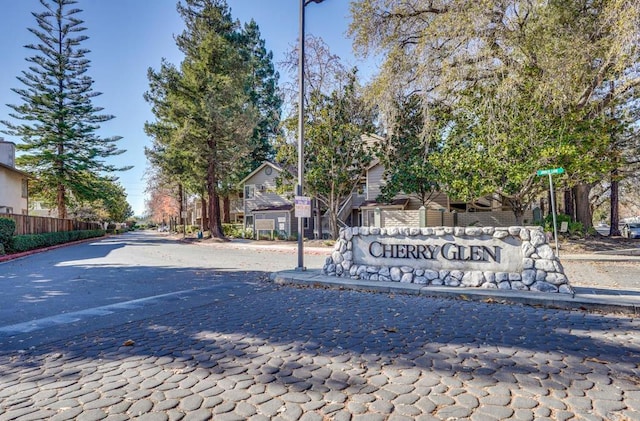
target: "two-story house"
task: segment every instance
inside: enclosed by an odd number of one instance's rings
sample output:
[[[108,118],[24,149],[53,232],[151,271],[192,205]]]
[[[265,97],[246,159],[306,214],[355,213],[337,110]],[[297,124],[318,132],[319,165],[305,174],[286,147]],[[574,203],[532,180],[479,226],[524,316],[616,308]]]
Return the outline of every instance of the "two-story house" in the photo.
[[[276,179],[284,170],[277,165],[267,161],[262,164],[238,183],[242,189],[244,229],[252,229],[256,238],[262,235],[274,236],[284,238],[296,237],[298,233],[298,220],[295,216],[294,211],[293,197],[277,192]],[[304,236],[308,238],[313,235],[313,221],[309,218],[304,218]]]
[[[15,143],[2,140],[0,137],[0,214],[28,214],[28,181],[32,176],[15,168]]]

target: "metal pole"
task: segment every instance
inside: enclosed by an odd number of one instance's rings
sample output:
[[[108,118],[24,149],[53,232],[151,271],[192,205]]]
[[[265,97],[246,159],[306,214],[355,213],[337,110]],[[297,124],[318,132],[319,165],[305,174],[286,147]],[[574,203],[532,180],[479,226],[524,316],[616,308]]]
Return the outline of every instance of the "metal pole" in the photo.
[[[299,54],[298,67],[299,89],[299,95],[298,104],[299,108],[298,123],[298,181],[296,191],[296,195],[303,196],[304,160],[304,62],[305,50],[304,52],[305,24],[305,0],[300,0],[299,25]],[[298,217],[298,263],[297,270],[305,271],[304,262],[303,240],[304,234],[304,226],[302,217]]]
[[[550,191],[551,197],[551,201],[552,213],[554,233],[556,257],[559,257],[558,236],[557,231],[556,213],[555,206],[555,196],[553,187],[552,176],[550,172],[549,174]]]

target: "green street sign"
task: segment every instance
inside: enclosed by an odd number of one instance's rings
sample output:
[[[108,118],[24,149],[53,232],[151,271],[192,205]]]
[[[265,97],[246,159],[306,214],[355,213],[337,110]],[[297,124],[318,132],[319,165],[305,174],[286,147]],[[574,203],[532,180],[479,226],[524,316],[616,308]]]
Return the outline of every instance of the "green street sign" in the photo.
[[[537,170],[537,175],[539,176],[548,175],[561,174],[565,172],[564,168],[560,167],[560,168],[549,169],[543,170]]]

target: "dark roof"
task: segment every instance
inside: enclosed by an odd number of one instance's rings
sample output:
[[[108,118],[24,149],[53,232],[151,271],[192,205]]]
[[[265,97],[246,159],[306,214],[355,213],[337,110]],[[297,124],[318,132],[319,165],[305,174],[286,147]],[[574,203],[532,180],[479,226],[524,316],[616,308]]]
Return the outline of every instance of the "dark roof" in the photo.
[[[293,205],[291,204],[288,204],[284,205],[274,206],[270,207],[258,208],[251,210],[252,213],[259,212],[281,211],[289,211],[293,210]]]
[[[364,202],[360,205],[360,208],[377,208],[375,207],[384,208],[397,208],[399,207],[403,209],[406,207],[409,201],[409,198],[399,198],[387,203],[382,202],[378,202],[374,200],[368,200]]]
[[[31,178],[35,178],[34,176],[23,171],[19,170],[14,167],[10,166],[0,162],[0,167],[5,168],[9,170],[19,174],[26,177]]]

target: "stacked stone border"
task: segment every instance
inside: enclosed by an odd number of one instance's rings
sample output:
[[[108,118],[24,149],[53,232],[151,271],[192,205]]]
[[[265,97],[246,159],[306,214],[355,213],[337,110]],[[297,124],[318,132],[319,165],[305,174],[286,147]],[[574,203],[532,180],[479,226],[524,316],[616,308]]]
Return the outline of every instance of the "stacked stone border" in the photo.
[[[541,227],[527,227],[513,226],[511,227],[426,227],[422,228],[408,227],[379,228],[375,227],[348,227],[342,229],[331,256],[327,258],[323,271],[325,275],[375,281],[399,282],[439,286],[493,288],[507,290],[550,292],[573,294],[573,290],[554,251],[547,241],[546,235]],[[495,239],[506,240],[509,236],[521,241],[523,259],[522,272],[505,272],[419,269],[408,266],[372,266],[355,264],[353,260],[354,237],[359,236],[363,237],[372,235],[380,237],[414,237],[418,236],[436,238],[448,236],[471,238],[490,235]]]

